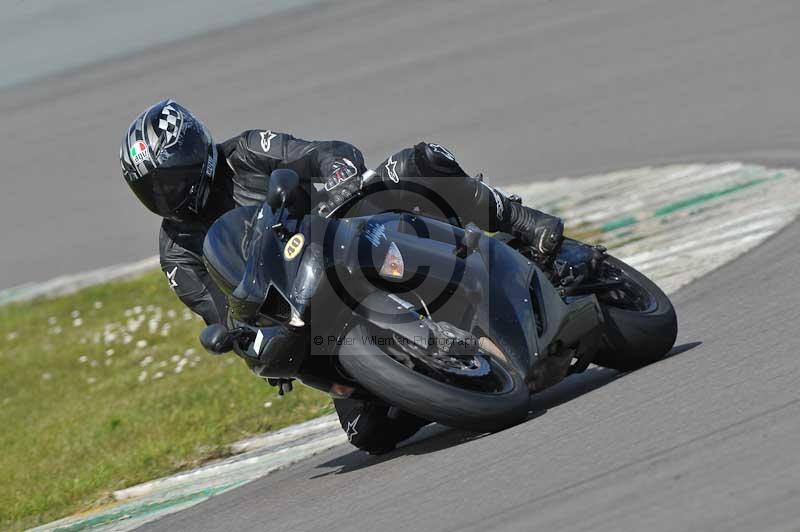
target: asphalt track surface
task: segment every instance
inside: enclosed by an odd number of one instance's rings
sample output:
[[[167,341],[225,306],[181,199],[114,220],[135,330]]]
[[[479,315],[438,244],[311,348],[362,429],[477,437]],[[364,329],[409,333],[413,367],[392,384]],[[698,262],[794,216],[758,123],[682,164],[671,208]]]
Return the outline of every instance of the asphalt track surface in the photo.
[[[439,2],[351,0],[301,8],[73,72],[0,93],[0,161],[4,162],[0,214],[4,251],[0,255],[0,288],[155,255],[158,221],[137,204],[121,179],[117,151],[124,130],[139,110],[164,97],[176,97],[205,119],[219,140],[251,127],[284,130],[305,138],[345,138],[362,147],[371,165],[395,150],[425,139],[449,145],[469,171],[484,171],[495,183],[514,183],[664,162],[736,160],[799,164],[800,128],[798,100],[800,41],[797,36],[800,8],[795,0],[674,0],[447,1]],[[75,36],[76,42],[91,38],[91,30]],[[160,16],[143,10],[137,20]],[[50,46],[71,46],[68,39]]]
[[[625,376],[601,368],[572,378],[532,401],[532,419],[504,432],[483,436],[442,429],[379,459],[344,446],[141,528],[145,531],[378,530],[473,531],[540,530],[643,531],[786,531],[800,528],[800,462],[796,459],[800,443],[800,367],[797,362],[796,329],[800,317],[796,290],[787,290],[787,273],[798,271],[800,224],[795,224],[750,254],[678,292],[673,299],[679,311],[680,330],[674,356]]]
[[[142,530],[638,530],[795,530],[800,528],[800,464],[795,457],[800,445],[800,368],[797,361],[799,225],[794,224],[750,254],[679,291],[673,298],[681,318],[677,354],[655,365],[621,376],[609,370],[592,370],[533,400],[532,420],[501,433],[480,437],[456,431],[430,430],[417,441],[380,460],[343,447],[146,526]],[[331,74],[309,94],[329,96],[330,113],[322,123],[307,115],[303,130],[348,126],[374,160],[381,153],[414,140],[419,131],[453,145],[469,167],[481,167],[512,179],[534,166],[540,176],[570,175],[672,160],[744,159],[798,165],[800,114],[795,103],[798,85],[796,28],[800,7],[794,2],[712,2],[568,1],[507,4],[482,3],[401,6],[345,4],[326,13],[355,16],[362,37],[378,37],[369,48],[358,48],[356,35],[328,41],[326,24],[318,27],[321,42],[339,43],[329,52],[346,50],[363,58],[344,75]]]
[[[0,116],[7,131],[1,152],[6,175],[0,222],[14,230],[4,238],[0,286],[153,254],[156,222],[139,210],[122,184],[116,160],[118,137],[137,109],[162,96],[176,96],[202,114],[220,138],[249,127],[281,129],[312,138],[346,137],[362,147],[371,162],[422,137],[450,145],[469,169],[482,169],[502,183],[587,173],[661,162],[730,160],[800,165],[800,115],[797,103],[800,6],[794,1],[718,1],[567,0],[556,2],[345,2],[273,16],[237,29],[202,37],[0,95]],[[532,420],[501,433],[483,436],[432,428],[415,443],[378,460],[344,446],[146,526],[142,530],[790,530],[799,528],[800,369],[797,362],[799,225],[795,224],[755,251],[683,289],[673,297],[680,316],[679,353],[655,365],[621,376],[609,370],[592,370],[533,400]]]

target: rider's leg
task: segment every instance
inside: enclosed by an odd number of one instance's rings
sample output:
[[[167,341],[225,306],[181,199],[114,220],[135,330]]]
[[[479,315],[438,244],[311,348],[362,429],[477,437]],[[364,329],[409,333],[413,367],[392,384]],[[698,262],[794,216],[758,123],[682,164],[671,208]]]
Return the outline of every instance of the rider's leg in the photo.
[[[413,193],[412,183],[422,185],[423,190],[442,197],[464,223],[473,222],[485,230],[508,232],[534,247],[541,255],[550,256],[558,249],[563,238],[563,223],[561,219],[522,205],[481,180],[467,175],[450,152],[439,144],[429,143],[420,143],[411,148],[407,148],[391,156],[374,170],[385,183],[394,183],[399,187]],[[412,194],[404,194],[403,200],[413,199]]]

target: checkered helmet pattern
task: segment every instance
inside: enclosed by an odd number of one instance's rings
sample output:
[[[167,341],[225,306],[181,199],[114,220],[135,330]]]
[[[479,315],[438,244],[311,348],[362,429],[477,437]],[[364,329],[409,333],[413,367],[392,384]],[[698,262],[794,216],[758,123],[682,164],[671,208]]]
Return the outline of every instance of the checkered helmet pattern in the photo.
[[[124,175],[129,182],[137,180],[157,168],[160,160],[171,158],[172,149],[180,140],[187,130],[202,130],[206,134],[204,126],[194,118],[188,110],[170,98],[150,107],[140,114],[131,124],[121,147],[120,156]],[[179,146],[176,150],[183,151]]]
[[[163,107],[160,114],[158,124],[158,128],[166,134],[165,141],[163,147],[166,148],[172,146],[177,140],[183,118],[182,113],[174,108],[173,105],[170,104]]]

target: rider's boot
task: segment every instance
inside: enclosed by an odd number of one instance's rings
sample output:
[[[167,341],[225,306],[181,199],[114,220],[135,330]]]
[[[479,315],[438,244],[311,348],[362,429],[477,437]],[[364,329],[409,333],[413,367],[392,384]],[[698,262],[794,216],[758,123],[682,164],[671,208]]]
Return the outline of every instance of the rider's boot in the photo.
[[[557,252],[563,240],[564,225],[562,219],[512,201],[507,202],[508,211],[507,220],[503,229],[532,247],[545,259],[552,258]]]
[[[334,403],[342,428],[345,432],[350,443],[360,449],[374,455],[384,454],[391,451],[401,442],[411,437],[421,428],[429,423],[408,413],[391,409],[387,406],[353,399],[334,399]]]
[[[549,262],[557,253],[563,240],[564,223],[562,219],[523,205],[518,195],[508,196],[496,189],[482,182],[482,176],[478,175],[475,179],[477,185],[475,195],[476,205],[481,205],[490,211],[490,229],[509,233],[534,249],[544,262]]]

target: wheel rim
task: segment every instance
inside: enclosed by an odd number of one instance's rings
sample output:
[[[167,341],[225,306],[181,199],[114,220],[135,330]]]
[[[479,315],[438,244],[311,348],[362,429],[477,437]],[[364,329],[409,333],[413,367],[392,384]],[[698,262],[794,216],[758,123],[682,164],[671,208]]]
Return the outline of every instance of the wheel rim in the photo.
[[[462,355],[448,355],[434,350],[424,349],[411,342],[394,335],[394,341],[390,345],[382,346],[382,351],[388,356],[412,370],[436,381],[463,389],[491,395],[507,393],[514,388],[514,380],[507,370],[488,352],[480,348],[474,354]]]
[[[597,294],[598,300],[603,304],[624,310],[635,311],[641,313],[649,313],[655,310],[658,304],[656,298],[632,279],[623,268],[612,265],[606,263],[602,274],[597,277],[605,281],[620,283],[622,285]]]

